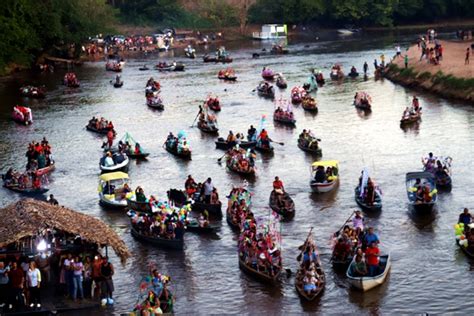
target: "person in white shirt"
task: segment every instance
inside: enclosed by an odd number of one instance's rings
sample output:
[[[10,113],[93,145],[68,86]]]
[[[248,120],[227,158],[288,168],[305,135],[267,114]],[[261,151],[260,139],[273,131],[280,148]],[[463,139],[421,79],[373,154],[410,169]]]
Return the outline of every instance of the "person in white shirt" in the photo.
[[[213,184],[210,182],[213,181],[209,177],[203,185],[204,197],[204,201],[206,204],[210,204],[211,196],[212,192],[214,188]]]
[[[32,260],[29,265],[29,268],[27,274],[27,284],[29,289],[30,297],[30,308],[34,308],[35,304],[38,309],[41,308],[40,292],[41,276],[40,270],[36,267],[36,263]]]

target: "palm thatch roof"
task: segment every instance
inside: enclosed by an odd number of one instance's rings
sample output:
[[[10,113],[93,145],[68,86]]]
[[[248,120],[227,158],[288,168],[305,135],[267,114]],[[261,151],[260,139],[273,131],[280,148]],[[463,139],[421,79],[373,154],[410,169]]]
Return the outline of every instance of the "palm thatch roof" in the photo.
[[[32,199],[23,199],[0,210],[0,216],[2,217],[0,229],[0,247],[14,243],[24,238],[36,236],[38,232],[47,228],[54,229],[75,235],[80,235],[83,240],[89,243],[102,246],[106,245],[111,246],[123,262],[130,256],[130,252],[121,238],[107,225],[98,219],[92,217],[61,206],[54,206],[46,202]]]

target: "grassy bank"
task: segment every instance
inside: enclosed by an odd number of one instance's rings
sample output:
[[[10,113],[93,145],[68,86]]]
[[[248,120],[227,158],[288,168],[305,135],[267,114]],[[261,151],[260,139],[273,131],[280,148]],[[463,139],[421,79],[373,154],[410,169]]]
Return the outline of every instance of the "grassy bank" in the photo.
[[[393,63],[386,68],[385,77],[404,86],[415,88],[419,88],[443,97],[459,99],[474,104],[474,78],[460,78],[450,74],[445,74],[441,70],[433,74],[431,72],[425,71],[421,72],[412,67],[402,68]]]

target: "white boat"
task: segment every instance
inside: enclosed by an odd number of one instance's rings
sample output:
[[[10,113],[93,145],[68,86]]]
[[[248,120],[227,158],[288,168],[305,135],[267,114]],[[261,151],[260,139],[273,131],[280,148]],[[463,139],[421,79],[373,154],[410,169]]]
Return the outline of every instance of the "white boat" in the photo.
[[[129,193],[122,197],[121,190],[123,190],[124,185],[129,183],[129,178],[127,173],[121,172],[115,172],[111,173],[102,174],[99,178],[99,185],[98,190],[99,194],[100,204],[106,207],[113,208],[123,208],[127,207],[127,198],[132,198],[133,194],[133,191]]]
[[[349,267],[346,274],[348,281],[352,286],[359,289],[363,291],[367,291],[380,285],[384,283],[391,267],[390,254],[385,255],[381,255],[379,262],[381,273],[373,277],[368,276],[360,277],[356,277],[352,275],[352,262]],[[354,256],[353,263],[355,259]]]
[[[339,29],[337,30],[338,34],[343,35],[351,35],[355,33],[354,31],[347,29]]]
[[[311,173],[310,186],[313,192],[320,193],[324,193],[333,190],[336,186],[339,180],[338,174],[339,168],[337,160],[331,160],[329,161],[318,161],[314,162],[311,166]],[[317,172],[318,168],[325,168],[326,171],[329,166],[333,169],[332,176],[328,177],[323,181],[316,181],[315,177]]]
[[[106,166],[104,165],[105,157],[103,157],[100,161],[99,165],[102,172],[103,173],[113,172],[120,171],[128,171],[129,159],[127,155],[123,154],[116,152],[118,153],[113,153],[112,157],[115,163],[113,166]],[[121,161],[117,163],[116,161]]]

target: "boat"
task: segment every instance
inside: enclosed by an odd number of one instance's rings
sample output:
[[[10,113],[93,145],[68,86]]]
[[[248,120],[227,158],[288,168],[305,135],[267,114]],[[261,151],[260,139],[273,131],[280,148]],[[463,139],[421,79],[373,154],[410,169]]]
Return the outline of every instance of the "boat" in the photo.
[[[371,205],[367,204],[364,199],[361,195],[360,188],[361,187],[357,186],[354,191],[355,193],[355,198],[356,202],[364,211],[375,212],[381,211],[382,207],[382,200],[380,192],[375,188],[374,192],[375,198],[374,203]]]
[[[105,66],[107,71],[121,72],[125,63],[126,62],[120,61],[120,62],[116,60],[108,60]]]
[[[99,194],[100,204],[105,207],[122,209],[126,208],[128,204],[127,201],[131,194],[130,193],[125,196],[117,196],[116,192],[120,191],[124,186],[124,185],[129,183],[129,178],[127,173],[121,172],[114,172],[110,173],[106,173],[99,176]]]
[[[162,98],[157,94],[156,95],[152,95],[147,97],[146,100],[147,106],[154,109],[159,110],[164,110],[164,106]]]
[[[114,82],[113,85],[115,88],[120,88],[122,87],[124,82],[122,81],[118,82]]]
[[[276,86],[281,89],[286,89],[287,87],[287,82],[285,78],[280,74],[277,74],[276,82]]]
[[[474,259],[474,252],[470,250],[468,249],[470,248],[464,247],[464,246],[460,244],[461,240],[456,240],[456,243],[457,245],[465,255],[469,258]]]
[[[353,275],[352,266],[349,266],[346,275],[348,281],[350,285],[363,291],[367,291],[376,287],[384,283],[389,272],[391,267],[390,254],[385,255],[381,255],[379,258],[379,269],[381,270],[379,274],[373,277],[369,276],[357,277]],[[352,262],[356,259],[354,258]]]
[[[31,108],[17,105],[13,107],[12,117],[13,121],[17,122],[18,124],[25,125],[29,125],[33,123],[32,113]]]
[[[338,29],[337,32],[338,34],[343,35],[353,35],[355,32],[353,30],[347,29]]]
[[[365,92],[357,92],[354,98],[354,103],[353,103],[355,107],[361,110],[367,111],[371,111],[371,107],[372,101],[371,97]]]
[[[67,72],[69,73],[66,73],[63,80],[63,84],[68,87],[71,88],[76,88],[80,86],[80,83],[76,76],[76,74],[72,72]]]
[[[196,57],[195,49],[190,46],[189,46],[184,49],[185,55],[186,57],[191,59],[195,59]]]
[[[407,116],[402,116],[401,120],[400,121],[400,125],[403,126],[417,122],[420,120],[421,120],[421,112],[417,112],[415,113],[409,113],[409,115]]]
[[[278,195],[273,189],[269,199],[269,205],[272,210],[281,215],[284,220],[291,220],[295,215],[295,206],[294,202],[291,198],[287,192],[283,192],[283,193],[279,201],[278,197],[279,193]]]
[[[210,225],[204,226],[200,226],[198,220],[192,219],[193,220],[189,220],[186,224],[186,231],[192,232],[198,234],[213,234],[216,232],[216,228]]]
[[[255,145],[255,150],[256,150],[263,154],[273,154],[274,152],[274,148],[271,144],[267,147],[268,146],[262,146],[261,142],[257,142],[256,147]]]
[[[127,203],[127,207],[129,210],[133,210],[137,212],[149,213],[150,215],[152,212],[152,208],[149,202],[139,202],[130,198],[125,199]]]
[[[178,151],[177,141],[176,144],[175,142],[176,146],[170,146],[169,142],[165,142],[164,146],[165,146],[166,151],[167,151],[175,156],[176,156],[183,159],[190,160],[192,159],[192,153],[190,150],[186,150],[179,152]]]
[[[317,84],[320,86],[323,86],[325,84],[325,80],[322,71],[321,73],[320,71],[315,74]]]
[[[235,74],[234,70],[231,68],[226,68],[228,69],[220,70],[218,73],[218,79],[228,81],[235,81],[237,80],[237,76]]]
[[[127,155],[124,155],[118,152],[112,154],[112,160],[113,158],[115,164],[112,166],[105,166],[104,164],[105,160],[105,156],[101,158],[99,165],[102,172],[103,173],[113,172],[120,171],[124,171],[124,172],[128,171],[129,159]]]
[[[313,192],[320,193],[325,193],[333,190],[336,186],[339,180],[338,174],[339,168],[337,160],[330,160],[326,161],[315,161],[311,166],[311,173],[310,186]],[[318,170],[318,168],[328,168],[329,166],[332,170],[332,175],[328,177],[326,176],[325,180],[321,182],[315,180],[316,173]]]
[[[126,132],[124,136],[123,136],[121,140],[124,144],[128,144],[128,150],[125,150],[125,153],[129,158],[134,159],[143,159],[147,158],[150,154],[150,153],[145,151],[143,147],[132,137],[130,133]],[[137,144],[138,144],[139,149],[138,151],[140,152],[136,152],[136,150]]]
[[[423,212],[430,212],[433,208],[437,201],[437,192],[435,176],[430,172],[410,172],[406,174],[406,188],[410,207],[411,205],[416,211]],[[429,196],[430,200],[428,201],[421,200],[417,201],[417,193],[419,186],[423,186],[429,190]]]
[[[330,73],[330,78],[333,80],[342,80],[344,77],[344,73],[341,66],[337,64],[333,66]]]
[[[46,92],[45,87],[26,86],[22,86],[20,89],[20,92],[21,96],[31,98],[41,99],[46,97]]]
[[[205,102],[205,106],[206,106],[210,109],[215,112],[217,112],[221,111],[221,108],[219,99],[216,97],[209,96],[207,100]]]
[[[354,78],[358,77],[359,75],[360,74],[356,71],[353,71],[351,70],[348,75],[349,77]]]
[[[184,71],[185,67],[185,65],[181,63],[177,63],[169,64],[161,62],[154,67],[160,71]]]
[[[271,69],[264,67],[262,71],[261,75],[264,80],[273,81],[276,75]]]
[[[295,287],[300,297],[307,301],[312,301],[316,299],[324,290],[326,282],[325,274],[320,264],[318,262],[316,265],[316,271],[319,277],[318,278],[320,284],[316,291],[310,294],[308,294],[304,291],[303,280],[305,276],[303,270],[300,268],[297,270],[295,278]]]
[[[230,207],[228,207],[226,213],[226,221],[232,230],[236,232],[240,232],[240,227],[238,223],[233,222],[232,217],[232,215],[230,211]]]
[[[146,236],[142,234],[140,234],[132,225],[131,230],[131,235],[138,240],[139,240],[146,243],[152,244],[152,245],[164,248],[178,250],[182,250],[184,247],[184,239],[168,239],[155,236]]]
[[[246,264],[245,263],[239,256],[239,267],[243,272],[256,279],[264,283],[272,285],[277,283],[279,281],[279,277],[281,273],[281,269],[273,276],[263,273]]]
[[[217,62],[226,63],[230,63],[234,60],[228,56],[212,57],[208,55],[204,55],[203,57],[203,61],[206,63],[211,62],[219,63]]]
[[[296,127],[296,120],[295,120],[292,112],[286,111],[280,109],[280,111],[276,110],[273,115],[273,117],[274,121],[282,124],[287,125],[291,127]]]
[[[273,99],[274,99],[275,95],[275,92],[273,86],[265,82],[261,82],[256,89],[259,96],[266,98]]]
[[[110,130],[109,128],[101,129],[97,129],[95,125],[88,124],[86,127],[87,130],[100,134],[102,134],[107,135]],[[113,130],[114,131],[114,135],[115,135],[115,131]]]
[[[220,137],[219,137],[217,141],[215,142],[217,150],[218,149],[226,150],[231,149],[236,145],[238,144],[234,143],[230,143],[228,142],[224,139]],[[257,142],[255,141],[240,141],[240,143],[238,143],[239,147],[242,148],[246,149],[255,147]]]
[[[230,156],[229,152],[228,152],[225,157],[226,157],[226,167],[230,170],[238,174],[245,176],[250,176],[255,175],[256,171],[256,170],[255,166],[251,166],[250,164],[250,160],[248,157],[242,158],[242,154],[238,154],[240,158],[235,158],[231,156]],[[244,165],[245,169],[239,168],[239,164]]]
[[[297,86],[291,89],[291,102],[294,104],[298,104],[302,102],[303,97],[307,94],[306,90],[301,87]]]
[[[49,191],[49,189],[43,187],[39,188],[27,187],[21,187],[17,184],[8,184],[4,183],[4,187],[12,191],[26,195],[40,195],[45,193]]]
[[[311,140],[306,140],[299,138],[297,144],[298,148],[299,148],[304,151],[312,154],[318,156],[322,156],[322,149],[319,147],[318,143],[318,139],[314,138],[316,137],[311,137]],[[315,142],[316,146],[312,146]]]
[[[307,95],[302,98],[302,106],[305,111],[311,112],[313,113],[318,112],[318,110],[317,103],[315,99],[309,95]]]
[[[145,71],[149,70],[149,66],[148,68],[145,64],[144,66],[140,67],[139,68],[140,71]]]
[[[211,125],[207,124],[207,122],[199,120],[197,126],[202,132],[210,134],[215,134],[217,135],[219,130],[215,125]]]
[[[210,217],[218,219],[220,219],[223,217],[222,210],[222,205],[221,203],[215,204],[209,204],[199,201],[193,201],[195,202],[191,204],[192,211],[200,213],[207,211]]]

